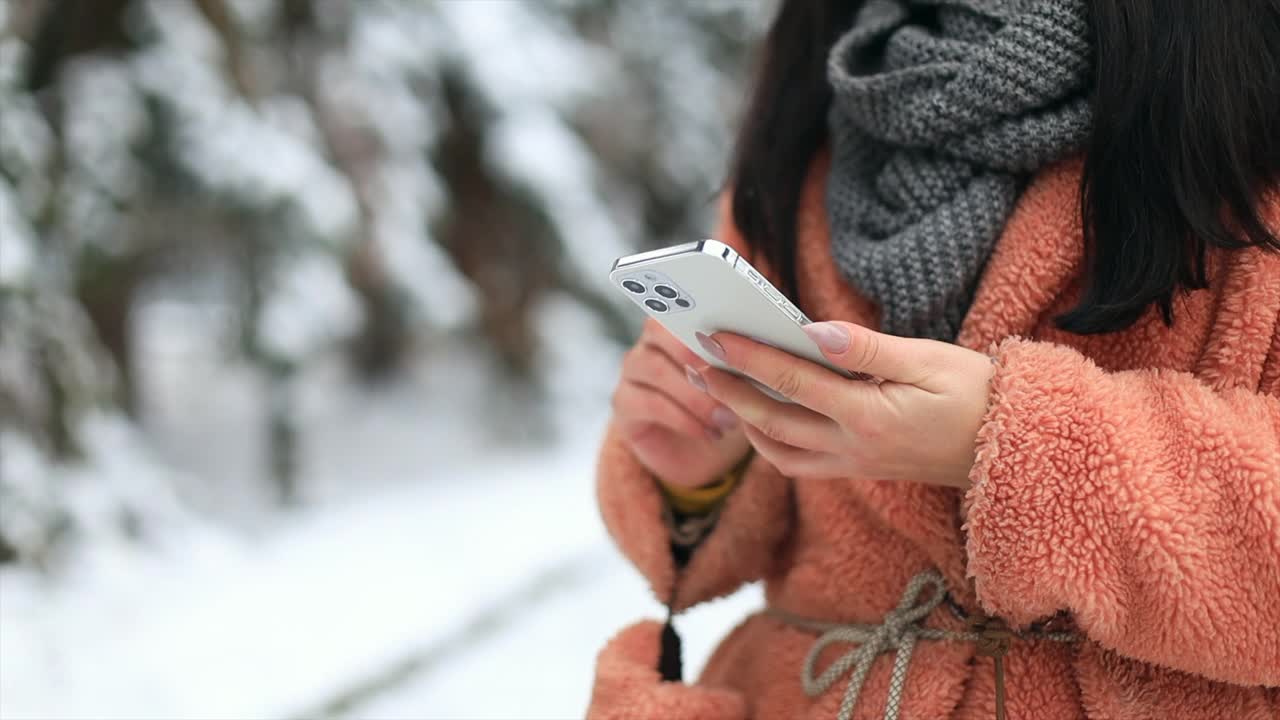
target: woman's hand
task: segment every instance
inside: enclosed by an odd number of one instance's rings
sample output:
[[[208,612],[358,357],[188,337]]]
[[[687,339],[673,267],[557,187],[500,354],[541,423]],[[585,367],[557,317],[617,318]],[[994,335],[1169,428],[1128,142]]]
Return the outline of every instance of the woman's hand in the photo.
[[[640,340],[624,357],[621,379],[613,397],[614,419],[625,442],[643,465],[664,483],[679,487],[695,487],[709,483],[734,466],[750,448],[741,424],[732,412],[691,383],[690,374],[703,361],[660,325],[651,319],[646,321]]]
[[[818,478],[847,477],[914,481],[967,489],[969,471],[974,461],[976,434],[986,410],[993,365],[986,355],[937,341],[900,338],[848,323],[826,322],[807,325],[805,329],[835,366],[881,378],[881,383],[847,379],[817,364],[737,335],[698,336],[706,349],[730,366],[791,400],[791,404],[774,400],[740,377],[703,365],[702,380],[712,397],[728,406],[747,425],[746,434],[758,452],[785,474],[794,477]]]

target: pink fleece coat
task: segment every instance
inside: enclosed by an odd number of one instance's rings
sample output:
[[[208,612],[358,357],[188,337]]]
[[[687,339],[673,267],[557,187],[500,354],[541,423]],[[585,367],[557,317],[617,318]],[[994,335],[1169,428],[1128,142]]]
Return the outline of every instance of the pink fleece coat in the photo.
[[[997,367],[968,493],[911,483],[784,478],[758,458],[728,500],[717,526],[681,572],[673,564],[656,484],[611,430],[600,454],[597,492],[604,520],[621,549],[646,577],[658,597],[682,609],[763,578],[769,605],[797,615],[847,622],[877,623],[897,602],[908,579],[929,566],[941,570],[959,603],[1023,624],[1066,610],[1085,643],[1016,642],[1006,659],[1010,718],[1207,719],[1280,718],[1280,256],[1256,250],[1214,253],[1210,258],[1211,288],[1179,296],[1172,328],[1153,310],[1123,333],[1085,337],[1059,331],[1051,321],[1079,296],[1082,250],[1078,188],[1081,166],[1076,160],[1047,170],[1026,190],[992,257],[957,343],[995,355]],[[815,636],[758,613],[744,620],[719,646],[696,685],[660,682],[656,669],[660,625],[645,621],[620,632],[600,654],[590,719],[735,720],[746,718],[834,718],[845,680],[814,700],[802,693],[799,670]],[[902,719],[993,718],[994,666],[965,643],[920,642],[910,665]],[[822,195],[828,160],[817,161],[804,193],[798,228],[799,298],[808,315],[876,326],[876,309],[843,281],[831,259]],[[860,696],[855,718],[882,717],[892,656],[879,657]],[[720,238],[741,248],[741,238],[730,222],[722,222]],[[1272,202],[1268,217],[1280,228],[1280,202]],[[929,624],[954,622],[941,607]],[[821,667],[845,650],[835,647],[822,657]]]

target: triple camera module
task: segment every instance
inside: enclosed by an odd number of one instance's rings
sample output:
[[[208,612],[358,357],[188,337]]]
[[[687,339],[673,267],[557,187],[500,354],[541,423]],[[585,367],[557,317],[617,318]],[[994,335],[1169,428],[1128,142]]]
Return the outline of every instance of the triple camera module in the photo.
[[[654,272],[646,272],[622,281],[622,286],[653,312],[658,313],[679,312],[693,307],[692,299],[680,291],[678,287],[668,279]]]

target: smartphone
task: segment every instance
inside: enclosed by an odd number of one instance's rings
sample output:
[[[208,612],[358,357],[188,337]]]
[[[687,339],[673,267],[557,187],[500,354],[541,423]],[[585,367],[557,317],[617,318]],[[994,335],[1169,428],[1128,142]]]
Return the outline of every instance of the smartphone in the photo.
[[[712,238],[623,257],[616,260],[609,276],[614,286],[677,337],[692,351],[711,365],[732,371],[704,350],[695,338],[696,333],[729,332],[745,336],[824,366],[846,377],[863,379],[867,377],[831,365],[817,346],[801,328],[811,321],[744,258],[727,245]]]

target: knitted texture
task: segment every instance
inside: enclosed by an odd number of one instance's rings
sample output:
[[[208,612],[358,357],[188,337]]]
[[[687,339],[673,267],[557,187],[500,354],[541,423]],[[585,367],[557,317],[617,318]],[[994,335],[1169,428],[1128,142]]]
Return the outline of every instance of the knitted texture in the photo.
[[[1026,181],[1036,170],[1081,148],[1091,125],[1086,91],[1091,79],[1092,53],[1085,0],[870,0],[830,54],[827,73],[835,96],[829,118],[833,161],[826,197],[834,260],[843,274],[881,309],[881,330],[898,335],[953,340],[970,305],[978,279]]]

